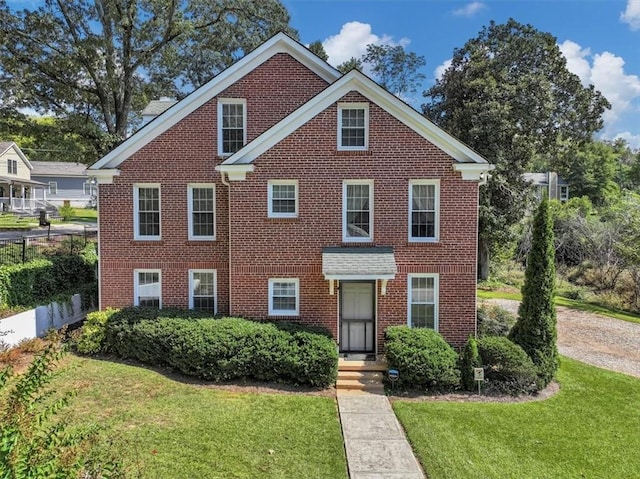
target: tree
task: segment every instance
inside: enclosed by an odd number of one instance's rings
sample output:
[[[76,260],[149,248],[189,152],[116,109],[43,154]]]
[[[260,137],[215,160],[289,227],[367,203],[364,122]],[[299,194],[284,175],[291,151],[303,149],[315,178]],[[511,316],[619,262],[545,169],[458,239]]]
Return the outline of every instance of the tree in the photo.
[[[324,48],[321,41],[315,41],[310,44],[309,45],[309,50],[317,56],[326,62],[327,61],[329,57]]]
[[[101,154],[125,138],[132,125],[133,112],[140,111],[147,102],[161,93],[178,96],[200,86],[221,70],[280,30],[296,36],[296,32],[288,26],[289,15],[279,0],[263,0],[259,2],[245,0],[49,0],[35,10],[12,11],[4,0],[0,1],[0,99],[12,108],[30,107],[42,112],[52,112],[56,117],[72,126],[77,133],[91,139]]]
[[[357,70],[362,71],[363,67],[363,61],[352,56],[352,58],[337,66],[337,68],[341,73],[345,74],[352,70],[356,69]]]
[[[539,388],[546,387],[555,375],[558,365],[556,314],[554,301],[555,289],[555,255],[553,229],[553,223],[550,212],[548,199],[544,198],[539,205],[534,218],[531,249],[528,256],[524,284],[522,288],[522,301],[519,308],[517,320],[508,337],[523,348],[531,358],[538,370]]]
[[[583,88],[578,77],[567,70],[566,62],[553,36],[511,19],[505,24],[499,25],[494,22],[480,31],[479,35],[454,52],[451,64],[440,79],[424,94],[428,101],[423,106],[424,115],[470,146],[496,166],[487,185],[481,188],[478,277],[487,278],[490,252],[495,245],[506,244],[511,238],[510,227],[521,219],[527,205],[530,186],[521,178],[535,156],[553,157],[590,139],[593,133],[602,127],[602,114],[609,104],[605,98],[591,86]]]
[[[406,52],[403,47],[399,45],[395,46],[368,44],[366,53],[362,58],[362,62],[369,67],[373,76],[379,84],[393,94],[399,97],[403,97],[416,92],[421,83],[425,79],[425,75],[419,72],[419,69],[425,66],[426,62],[424,56],[419,56],[412,52]]]

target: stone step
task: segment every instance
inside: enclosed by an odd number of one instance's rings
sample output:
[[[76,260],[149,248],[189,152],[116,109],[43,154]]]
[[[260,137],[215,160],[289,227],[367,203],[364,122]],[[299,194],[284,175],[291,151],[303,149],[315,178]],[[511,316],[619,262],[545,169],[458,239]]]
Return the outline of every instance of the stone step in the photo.
[[[380,371],[348,371],[342,370],[338,372],[338,379],[351,380],[376,381],[381,383],[383,381],[385,374]]]
[[[372,361],[350,360],[346,360],[341,358],[339,359],[338,370],[341,371],[375,371],[386,372],[387,368],[386,362],[382,361]]]
[[[338,379],[336,383],[336,389],[343,391],[347,390],[352,391],[350,390],[373,392],[384,392],[384,387],[381,382],[377,381],[367,382],[359,380],[349,379]]]

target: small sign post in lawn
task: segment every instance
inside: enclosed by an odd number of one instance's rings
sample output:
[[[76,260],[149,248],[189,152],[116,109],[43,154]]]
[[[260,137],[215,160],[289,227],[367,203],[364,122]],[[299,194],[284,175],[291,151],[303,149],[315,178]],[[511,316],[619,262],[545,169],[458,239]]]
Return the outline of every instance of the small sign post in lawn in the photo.
[[[474,380],[477,381],[478,385],[478,393],[480,396],[481,392],[481,384],[484,380],[484,369],[481,367],[477,368],[473,368],[474,370]]]

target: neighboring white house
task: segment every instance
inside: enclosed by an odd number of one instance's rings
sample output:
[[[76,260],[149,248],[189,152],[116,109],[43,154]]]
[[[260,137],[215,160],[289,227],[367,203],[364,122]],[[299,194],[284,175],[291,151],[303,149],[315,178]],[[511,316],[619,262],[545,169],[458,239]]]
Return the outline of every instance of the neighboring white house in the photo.
[[[97,190],[97,186],[91,182],[87,174],[86,165],[74,162],[64,162],[32,161],[33,168],[31,172],[31,178],[40,182],[44,185],[46,201],[58,207],[67,203],[71,206],[76,207],[91,207],[95,205]]]
[[[27,212],[33,212],[43,207],[43,203],[45,192],[45,184],[31,179],[32,164],[15,142],[0,142],[0,203],[2,211]]]
[[[531,183],[535,189],[534,192],[537,199],[540,200],[546,195],[549,199],[555,199],[561,201],[567,201],[569,198],[569,184],[555,172],[546,172],[544,173],[524,173],[523,175],[524,179]]]

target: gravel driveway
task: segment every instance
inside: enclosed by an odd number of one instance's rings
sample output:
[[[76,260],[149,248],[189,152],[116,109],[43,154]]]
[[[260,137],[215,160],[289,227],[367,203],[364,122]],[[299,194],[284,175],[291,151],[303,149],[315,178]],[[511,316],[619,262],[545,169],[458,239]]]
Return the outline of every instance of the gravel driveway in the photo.
[[[591,313],[558,306],[557,311],[558,349],[561,354],[592,365],[638,377],[640,377],[640,324],[615,319]],[[512,312],[517,313],[519,301],[498,299],[487,299],[481,301],[492,304],[496,304]]]

